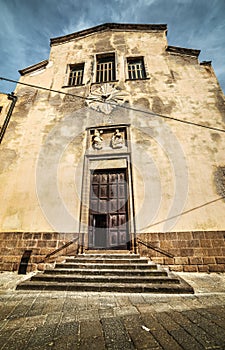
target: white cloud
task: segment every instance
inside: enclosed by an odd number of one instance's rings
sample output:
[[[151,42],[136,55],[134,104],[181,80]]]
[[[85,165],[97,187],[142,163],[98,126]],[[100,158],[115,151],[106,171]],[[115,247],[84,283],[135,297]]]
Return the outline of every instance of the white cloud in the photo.
[[[225,23],[224,18],[225,4],[223,0],[138,0],[133,1],[127,0],[79,0],[44,0],[40,1],[34,0],[0,0],[1,4],[0,21],[0,44],[2,48],[0,58],[0,75],[8,75],[17,77],[17,70],[47,58],[49,53],[49,39],[68,34],[107,22],[134,23],[168,23],[168,44],[173,45],[201,49],[201,60],[213,60],[213,65],[217,74],[224,76],[225,38]]]

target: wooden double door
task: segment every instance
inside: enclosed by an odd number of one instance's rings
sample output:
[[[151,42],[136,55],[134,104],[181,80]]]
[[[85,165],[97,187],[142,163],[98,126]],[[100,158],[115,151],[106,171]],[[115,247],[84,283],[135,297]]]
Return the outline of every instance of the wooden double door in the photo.
[[[93,171],[91,175],[90,202],[89,217],[89,248],[96,249],[129,249],[128,218],[128,207],[127,203],[128,199],[128,192],[126,174],[126,169],[118,169],[116,170]]]

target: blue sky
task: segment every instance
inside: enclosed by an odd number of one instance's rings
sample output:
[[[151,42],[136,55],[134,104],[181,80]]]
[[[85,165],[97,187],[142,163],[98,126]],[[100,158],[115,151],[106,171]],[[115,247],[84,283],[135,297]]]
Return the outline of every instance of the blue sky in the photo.
[[[18,70],[48,58],[50,49],[49,44],[50,39],[107,22],[130,23],[159,23],[168,25],[168,44],[178,46],[197,49],[201,50],[199,61],[211,61],[221,86],[225,93],[225,0],[0,0],[0,76],[18,80],[19,76]],[[9,93],[14,90],[16,85],[0,81],[0,91]]]

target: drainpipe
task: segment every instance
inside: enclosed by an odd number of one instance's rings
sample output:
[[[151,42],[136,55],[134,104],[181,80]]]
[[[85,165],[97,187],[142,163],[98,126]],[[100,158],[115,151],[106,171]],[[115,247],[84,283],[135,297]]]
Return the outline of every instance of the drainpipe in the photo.
[[[14,92],[10,93],[12,94],[8,94],[8,99],[12,101],[8,112],[2,127],[0,131],[0,145],[1,143],[3,138],[8,125],[14,108],[17,101],[17,96],[14,95]]]

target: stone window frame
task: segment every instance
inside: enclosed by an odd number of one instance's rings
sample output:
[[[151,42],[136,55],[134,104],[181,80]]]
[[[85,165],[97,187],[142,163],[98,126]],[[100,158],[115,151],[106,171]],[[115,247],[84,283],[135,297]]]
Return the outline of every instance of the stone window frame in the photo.
[[[109,52],[100,52],[96,53],[93,57],[94,64],[93,65],[93,71],[92,76],[93,74],[93,79],[92,84],[103,84],[109,82],[118,82],[118,78],[117,80],[118,74],[118,59],[116,51],[111,51]],[[102,57],[103,58],[109,56],[111,56],[114,55],[114,75],[115,75],[113,80],[97,81],[97,64],[98,57]]]
[[[129,56],[125,58],[125,81],[126,81],[149,80],[150,78],[148,71],[148,67],[147,66],[145,57],[141,55],[136,55],[138,56]],[[128,61],[130,60],[131,62],[131,60],[135,61],[142,60],[143,67],[144,71],[144,77],[132,78],[129,75],[129,65]]]
[[[85,66],[85,62],[78,62],[80,63],[67,64],[66,69],[64,83],[63,88],[71,87],[75,87],[84,86],[83,80],[84,81]],[[82,69],[78,71],[82,71],[83,72],[81,82],[77,84],[70,84],[70,76],[72,69],[76,68],[76,66],[79,70],[80,66]]]
[[[84,68],[85,64],[83,61],[82,63],[70,64],[69,67],[68,82],[68,86],[76,86],[83,85],[84,72]]]

